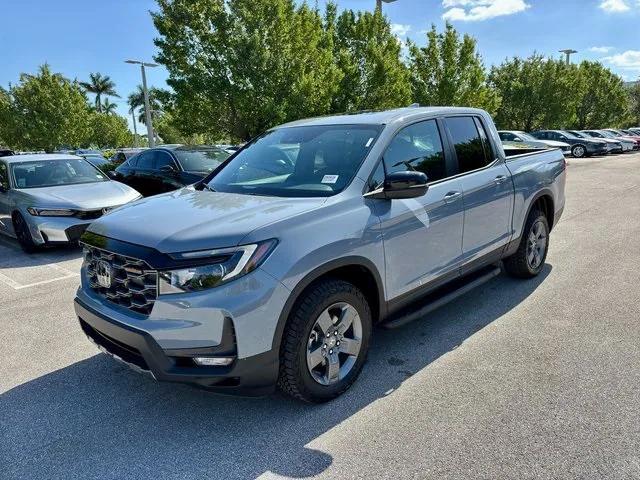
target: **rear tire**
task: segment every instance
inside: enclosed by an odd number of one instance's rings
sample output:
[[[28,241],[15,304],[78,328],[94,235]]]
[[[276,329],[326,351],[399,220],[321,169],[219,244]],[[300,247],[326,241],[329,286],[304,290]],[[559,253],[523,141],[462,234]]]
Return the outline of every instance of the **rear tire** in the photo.
[[[334,399],[346,391],[355,381],[364,365],[369,347],[372,324],[370,307],[363,293],[351,283],[336,279],[326,279],[313,284],[300,296],[289,317],[283,336],[280,354],[280,368],[278,385],[283,392],[305,402],[320,403]]]
[[[549,242],[549,225],[546,216],[539,209],[535,208],[530,213],[525,225],[518,250],[511,256],[507,258],[503,262],[507,273],[513,277],[526,279],[537,276],[542,270],[544,266],[548,250]]]
[[[38,245],[34,242],[32,237],[28,226],[24,218],[21,213],[17,212],[13,215],[13,224],[15,233],[18,241],[22,249],[27,253],[32,253],[38,250]]]

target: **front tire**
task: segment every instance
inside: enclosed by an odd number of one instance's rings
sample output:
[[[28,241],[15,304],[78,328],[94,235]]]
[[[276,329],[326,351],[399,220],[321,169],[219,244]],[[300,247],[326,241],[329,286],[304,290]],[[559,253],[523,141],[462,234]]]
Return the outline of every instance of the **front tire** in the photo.
[[[530,212],[525,225],[519,247],[516,253],[504,260],[504,264],[506,272],[513,277],[526,279],[537,276],[542,270],[545,263],[548,250],[550,229],[546,216],[539,210],[535,208]]]
[[[314,284],[299,298],[288,320],[282,341],[278,384],[281,390],[298,399],[312,403],[326,402],[344,393],[355,381],[364,365],[369,347],[372,326],[371,311],[364,294],[351,283],[336,279],[325,279]]]
[[[576,158],[584,158],[587,154],[586,148],[582,145],[576,145],[572,147],[572,156]]]
[[[13,215],[13,224],[15,233],[18,241],[22,249],[27,253],[32,253],[38,250],[38,247],[34,241],[32,237],[28,226],[24,218],[21,213],[17,212]]]

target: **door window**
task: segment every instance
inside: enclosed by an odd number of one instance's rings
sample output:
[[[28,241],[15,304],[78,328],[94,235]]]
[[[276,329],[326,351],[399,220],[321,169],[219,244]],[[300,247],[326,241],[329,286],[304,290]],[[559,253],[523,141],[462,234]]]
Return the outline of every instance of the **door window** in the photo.
[[[419,171],[426,174],[429,182],[437,181],[446,177],[446,163],[439,129],[435,120],[428,120],[408,126],[401,130],[391,142],[384,154],[384,163],[387,173],[392,173],[400,171]]]
[[[515,141],[519,140],[514,134],[507,132],[500,132],[499,135],[502,141]]]
[[[4,163],[0,163],[0,186],[1,186],[5,189],[9,189],[8,175],[7,168],[5,164]]]
[[[459,174],[483,168],[493,161],[488,159],[484,144],[473,117],[448,117],[445,121],[452,138],[458,161]]]
[[[483,144],[483,148],[485,156],[485,161],[487,165],[491,164],[496,158],[490,141],[484,126],[479,118],[475,117],[476,126],[480,134],[481,139]],[[523,141],[522,140],[518,138],[519,141]]]
[[[160,151],[155,152],[154,170],[173,171],[177,170],[173,159],[168,153]]]
[[[136,168],[141,169],[153,169],[154,152],[145,152],[140,154],[136,164]]]

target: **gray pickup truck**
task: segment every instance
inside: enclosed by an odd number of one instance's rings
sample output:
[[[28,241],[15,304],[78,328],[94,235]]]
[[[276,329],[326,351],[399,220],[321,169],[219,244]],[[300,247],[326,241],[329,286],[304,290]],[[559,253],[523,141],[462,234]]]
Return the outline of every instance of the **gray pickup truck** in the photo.
[[[564,210],[565,160],[561,150],[553,149],[506,157],[490,115],[474,108],[410,108],[301,120],[272,129],[250,142],[198,184],[123,206],[92,223],[82,238],[85,258],[75,308],[82,330],[101,350],[160,381],[183,382],[220,392],[263,395],[278,387],[297,398],[311,402],[324,402],[341,394],[354,382],[365,362],[374,324],[392,328],[426,316],[428,312],[500,273],[500,261],[509,274],[522,278],[535,277],[544,267],[551,231]]]

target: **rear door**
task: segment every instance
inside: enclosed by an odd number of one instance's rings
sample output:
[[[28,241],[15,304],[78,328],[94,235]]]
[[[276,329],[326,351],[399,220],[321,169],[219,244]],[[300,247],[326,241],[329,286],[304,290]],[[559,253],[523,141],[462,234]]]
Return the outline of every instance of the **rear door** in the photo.
[[[170,153],[162,150],[156,151],[154,166],[155,176],[157,180],[157,193],[173,191],[183,186],[180,177],[180,170],[176,162]]]
[[[463,273],[475,266],[474,261],[482,263],[499,259],[503,248],[511,237],[514,190],[510,174],[503,160],[499,158],[487,134],[488,130],[479,116],[453,116],[445,119],[448,135],[456,156],[458,171],[463,193],[464,215],[464,230],[462,246],[463,256]]]
[[[129,175],[130,182],[126,182],[144,196],[149,196],[157,193],[157,183],[154,177],[154,165],[155,151],[151,150],[143,152],[137,157],[137,161],[135,169]]]
[[[458,276],[462,252],[463,207],[461,181],[456,178],[449,178],[452,171],[451,158],[446,152],[439,122],[433,119],[410,125],[399,131],[387,148],[383,156],[383,164],[386,174],[399,171],[418,170],[426,174],[429,181],[429,188],[426,194],[419,198],[386,201],[380,217],[384,241],[386,272],[386,284],[390,299],[400,301],[437,284]],[[382,171],[378,176],[384,176]]]

